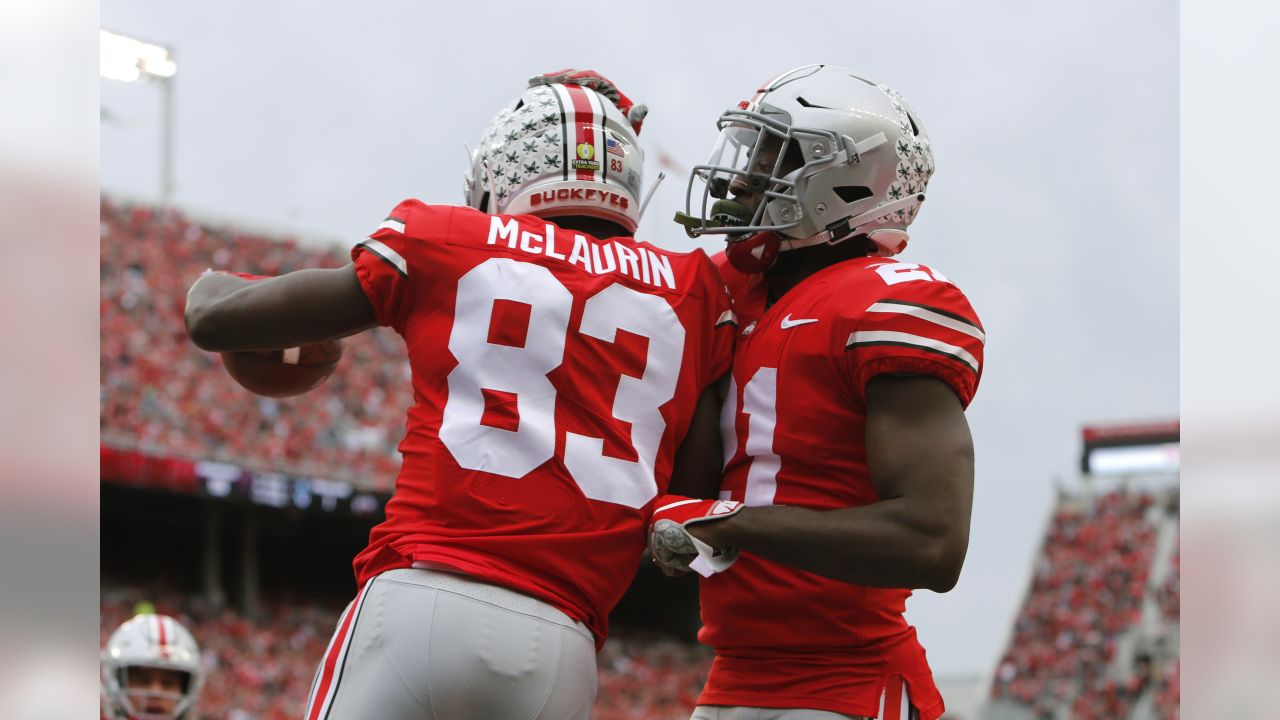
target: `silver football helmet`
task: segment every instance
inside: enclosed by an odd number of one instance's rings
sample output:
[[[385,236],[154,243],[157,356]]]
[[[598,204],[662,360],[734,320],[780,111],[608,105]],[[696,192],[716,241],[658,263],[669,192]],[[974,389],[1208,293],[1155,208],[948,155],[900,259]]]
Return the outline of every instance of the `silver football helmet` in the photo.
[[[685,212],[676,216],[690,235],[728,234],[730,260],[742,260],[756,272],[769,267],[779,252],[866,235],[873,255],[891,256],[904,249],[909,238],[906,229],[917,215],[934,168],[933,149],[920,119],[897,91],[862,78],[847,68],[830,65],[810,65],[790,70],[767,83],[750,99],[723,113],[718,122],[721,132],[709,162],[694,167],[687,187]],[[695,185],[701,183],[700,203],[695,203]]]
[[[644,159],[632,122],[611,101],[590,88],[572,84],[534,84],[494,117],[471,156],[471,168],[464,178],[466,205],[494,214],[531,214],[543,217],[582,215],[609,220],[634,233],[639,221]]]
[[[189,631],[173,618],[166,615],[145,613],[137,615],[124,623],[111,635],[101,657],[101,687],[104,715],[112,720],[185,720],[191,717],[204,680],[199,648]],[[182,692],[167,693],[129,688],[129,673],[140,668],[152,668],[179,672],[184,678]],[[148,698],[162,697],[173,702],[173,711],[161,714],[146,711]]]

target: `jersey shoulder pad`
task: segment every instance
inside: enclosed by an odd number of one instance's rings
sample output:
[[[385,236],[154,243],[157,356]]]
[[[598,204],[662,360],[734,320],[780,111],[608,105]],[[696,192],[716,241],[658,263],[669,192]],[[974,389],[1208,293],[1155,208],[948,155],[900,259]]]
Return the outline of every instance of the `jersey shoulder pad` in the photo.
[[[841,287],[836,295],[841,298],[841,309],[859,319],[869,313],[885,313],[894,309],[877,306],[882,303],[920,307],[954,319],[982,332],[982,325],[968,298],[954,282],[937,270],[920,264],[889,261],[877,258],[867,258],[874,261],[861,267],[851,268],[852,272],[840,280]]]
[[[411,288],[415,282],[430,274],[435,263],[427,255],[439,232],[447,232],[451,219],[453,207],[447,206],[431,206],[414,198],[399,203],[368,236],[354,244],[350,252],[357,276],[381,324],[402,331],[412,307]]]
[[[953,386],[966,406],[976,389],[983,367],[986,333],[976,313],[965,294],[943,274],[924,265],[875,259],[845,280],[850,286],[840,309],[847,322],[847,337],[842,336],[845,351],[855,358],[857,384],[864,387],[867,380],[879,373],[912,373],[936,375]]]
[[[374,230],[368,237],[357,242],[352,251],[353,260],[364,249],[372,252],[403,275],[410,275],[412,263],[408,261],[418,241],[434,242],[447,237],[455,221],[455,211],[470,209],[444,205],[430,205],[416,199],[408,199],[399,203]]]

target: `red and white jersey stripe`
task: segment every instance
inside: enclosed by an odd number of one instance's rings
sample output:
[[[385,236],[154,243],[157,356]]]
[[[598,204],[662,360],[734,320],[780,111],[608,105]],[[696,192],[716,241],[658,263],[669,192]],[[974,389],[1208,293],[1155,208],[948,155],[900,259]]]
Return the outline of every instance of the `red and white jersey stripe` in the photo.
[[[890,676],[881,695],[880,712],[876,715],[877,720],[914,720],[918,719],[918,713],[911,704],[908,688],[901,676]]]

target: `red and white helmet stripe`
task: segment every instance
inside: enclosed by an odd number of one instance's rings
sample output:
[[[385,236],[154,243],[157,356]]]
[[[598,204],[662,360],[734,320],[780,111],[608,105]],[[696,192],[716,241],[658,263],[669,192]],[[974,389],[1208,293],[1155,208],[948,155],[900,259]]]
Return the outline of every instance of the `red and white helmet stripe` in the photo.
[[[612,102],[589,87],[571,83],[538,82],[524,91],[518,100],[497,114],[486,130],[472,156],[472,169],[466,177],[466,204],[494,214],[533,214],[545,217],[578,215],[606,219],[633,233],[639,221],[644,159],[632,121]]]

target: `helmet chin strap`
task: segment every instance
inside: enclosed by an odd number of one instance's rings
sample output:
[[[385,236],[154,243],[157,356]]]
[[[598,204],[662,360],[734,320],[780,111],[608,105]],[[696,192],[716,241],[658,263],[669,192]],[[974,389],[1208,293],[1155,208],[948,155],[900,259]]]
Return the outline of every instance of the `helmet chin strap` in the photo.
[[[835,244],[857,233],[865,225],[877,219],[894,212],[913,203],[922,203],[926,197],[920,193],[886,203],[854,217],[843,219],[831,224],[824,230],[807,238],[788,238],[782,241],[780,251],[787,251],[822,244]],[[906,232],[900,232],[890,244],[905,246]]]
[[[772,267],[781,252],[824,244],[834,245],[858,233],[865,225],[911,204],[924,202],[924,194],[917,194],[883,204],[859,215],[834,222],[821,232],[806,238],[787,238],[774,231],[756,232],[728,242],[726,254],[731,264],[738,270],[748,273],[761,273]],[[893,256],[906,247],[908,236],[905,231],[887,228],[870,231],[868,236],[876,246],[875,255]],[[733,201],[719,201],[715,207],[729,217],[746,209],[741,204]]]

